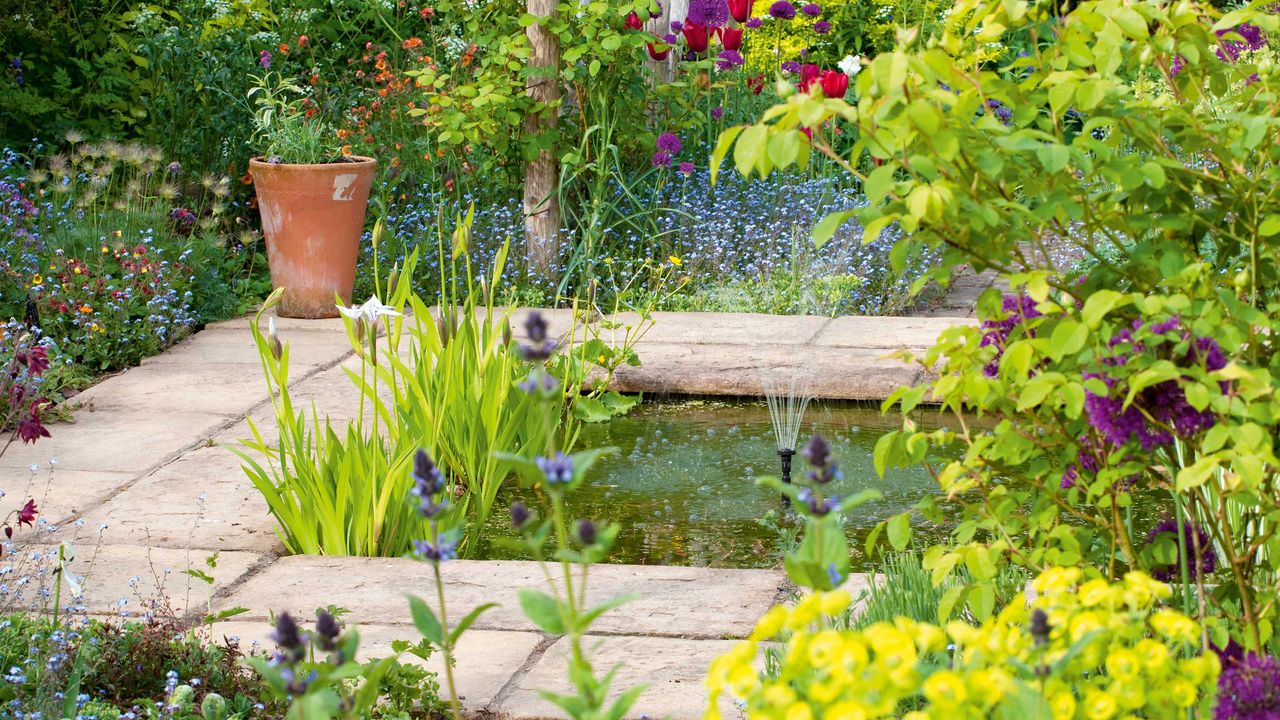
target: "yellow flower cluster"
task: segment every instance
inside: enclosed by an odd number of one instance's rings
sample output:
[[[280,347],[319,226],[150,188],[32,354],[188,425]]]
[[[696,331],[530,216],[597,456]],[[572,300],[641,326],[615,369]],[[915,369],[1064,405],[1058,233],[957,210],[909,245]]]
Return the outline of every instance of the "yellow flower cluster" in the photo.
[[[1199,654],[1200,626],[1185,615],[1160,606],[1170,595],[1169,587],[1135,571],[1116,583],[1088,578],[1079,568],[1051,568],[1033,582],[1036,598],[1030,605],[1016,601],[981,626],[956,621],[940,627],[903,618],[857,630],[834,630],[829,619],[847,610],[852,598],[842,591],[809,595],[792,608],[774,607],[760,620],[751,637],[712,663],[707,681],[711,698],[706,720],[720,720],[717,702],[724,693],[744,702],[748,720],[861,720],[897,716],[910,720],[1004,717],[1087,718],[1183,718],[1193,706],[1207,714],[1220,669],[1216,654]],[[781,642],[781,664],[776,675],[758,672],[756,659],[762,643]],[[1031,622],[1037,609],[1043,622]]]

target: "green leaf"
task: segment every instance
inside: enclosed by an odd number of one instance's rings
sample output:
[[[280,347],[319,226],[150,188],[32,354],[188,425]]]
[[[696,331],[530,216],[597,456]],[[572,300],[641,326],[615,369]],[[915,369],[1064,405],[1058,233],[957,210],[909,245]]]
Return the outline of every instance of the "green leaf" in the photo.
[[[1118,305],[1124,297],[1122,293],[1108,289],[1102,289],[1094,292],[1086,301],[1081,316],[1084,322],[1091,328],[1097,326],[1103,317]]]
[[[576,418],[588,423],[604,422],[612,418],[612,414],[602,401],[588,396],[579,396],[574,403],[574,414]]]
[[[815,248],[820,249],[826,244],[840,227],[850,219],[856,216],[857,211],[844,211],[827,214],[815,227],[812,235]]]
[[[747,126],[743,125],[728,128],[721,133],[712,154],[710,165],[710,179],[712,186],[716,183],[720,166],[729,149],[737,138]]]
[[[1201,383],[1197,382],[1193,382],[1188,384],[1185,389],[1185,395],[1188,403],[1197,411],[1203,411],[1208,405],[1210,401],[1210,396],[1208,388]]]
[[[763,166],[759,159],[766,154],[766,142],[768,130],[767,125],[757,124],[748,127],[743,130],[734,148],[734,162],[740,174],[749,177],[754,169]]]
[[[1044,400],[1058,385],[1056,377],[1043,375],[1038,375],[1028,382],[1023,388],[1018,399],[1016,409],[1020,412],[1040,405]]]
[[[1280,214],[1273,214],[1266,217],[1259,226],[1258,233],[1264,237],[1270,237],[1280,233]]]
[[[983,622],[991,616],[995,605],[995,592],[992,586],[984,584],[971,586],[967,594],[967,603],[970,610],[979,622]]]
[[[561,616],[559,605],[555,599],[547,594],[532,588],[523,588],[518,593],[520,605],[527,618],[544,631],[553,634],[564,634],[565,629]]]
[[[443,647],[445,640],[442,627],[436,615],[421,598],[410,594],[408,599],[413,620],[416,627],[423,637],[436,646]]]
[[[1082,349],[1088,338],[1089,329],[1086,325],[1072,320],[1067,319],[1062,321],[1055,327],[1050,340],[1051,357],[1056,361],[1060,361],[1063,357],[1077,353]]]
[[[887,163],[878,167],[869,174],[864,184],[864,193],[869,203],[875,205],[883,199],[892,186],[896,169],[896,165],[892,163]]]
[[[1176,482],[1176,488],[1178,492],[1183,492],[1203,485],[1218,468],[1220,463],[1219,457],[1214,453],[1201,458],[1191,465],[1180,470],[1177,475]]]
[[[888,520],[887,527],[887,537],[892,547],[896,550],[901,551],[905,549],[910,542],[912,535],[912,529],[910,523],[910,512],[896,515]]]
[[[1062,145],[1054,144],[1041,146],[1036,150],[1036,154],[1043,168],[1049,173],[1056,173],[1064,169],[1070,161],[1070,153],[1068,148]]]

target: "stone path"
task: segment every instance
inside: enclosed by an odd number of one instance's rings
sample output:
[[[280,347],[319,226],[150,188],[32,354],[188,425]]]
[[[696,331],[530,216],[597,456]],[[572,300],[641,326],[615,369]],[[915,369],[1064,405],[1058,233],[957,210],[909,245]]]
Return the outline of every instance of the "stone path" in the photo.
[[[54,426],[52,439],[12,447],[0,460],[0,483],[12,497],[36,496],[44,518],[61,527],[56,537],[73,542],[79,553],[71,570],[85,575],[87,609],[100,617],[138,611],[143,600],[163,593],[176,611],[197,619],[207,611],[242,606],[249,612],[216,626],[215,633],[267,644],[269,612],[287,609],[308,618],[315,608],[337,603],[361,629],[366,657],[386,656],[394,639],[416,639],[404,593],[429,594],[428,566],[406,559],[284,557],[266,506],[227,447],[248,436],[251,419],[270,440],[275,424],[246,319],[217,323],[165,353],[83,392],[75,424]],[[897,348],[923,350],[943,329],[963,320],[940,318],[836,318],[662,313],[637,350],[645,365],[618,373],[619,389],[652,393],[755,395],[760,393],[760,370],[804,363],[816,368],[817,393],[828,398],[877,399],[919,374],[884,356]],[[595,626],[599,666],[624,663],[614,687],[650,684],[631,716],[700,718],[706,701],[702,680],[711,659],[731,647],[780,596],[785,584],[781,571],[602,565],[592,571],[591,588],[602,597],[636,591],[642,599],[604,615]],[[515,592],[544,580],[532,563],[457,561],[444,565],[453,618],[483,602],[501,602],[466,635],[459,651],[458,675],[468,712],[477,717],[546,718],[558,716],[536,690],[567,691],[563,640],[537,632],[520,614]],[[342,367],[356,362],[339,321],[277,321],[291,348],[294,401],[314,400],[320,412],[341,420],[355,416],[355,401]],[[218,553],[212,590],[182,573]],[[567,312],[551,312],[552,332],[563,332],[571,320]]]

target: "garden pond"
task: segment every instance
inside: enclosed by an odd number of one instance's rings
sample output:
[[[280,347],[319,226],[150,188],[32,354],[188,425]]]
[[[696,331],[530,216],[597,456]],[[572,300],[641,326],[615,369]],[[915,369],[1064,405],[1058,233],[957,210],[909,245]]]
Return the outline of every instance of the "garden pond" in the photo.
[[[628,415],[584,427],[577,447],[617,447],[620,452],[599,462],[584,485],[567,497],[573,516],[620,523],[622,529],[608,562],[741,568],[768,567],[780,564],[780,537],[800,525],[775,492],[756,486],[757,477],[779,474],[781,466],[765,401],[682,400],[645,403]],[[799,442],[802,446],[815,430],[827,439],[844,475],[831,490],[842,497],[870,487],[879,490],[884,497],[851,511],[845,522],[854,548],[854,569],[860,569],[862,540],[877,523],[909,508],[925,493],[937,492],[937,483],[921,468],[889,471],[883,479],[876,475],[871,456],[879,435],[898,426],[899,416],[882,416],[875,408],[852,403],[814,403],[807,410]],[[510,534],[505,513],[494,513],[489,538]],[[492,542],[483,555],[492,559],[526,559]],[[521,490],[500,498],[500,505],[519,499],[533,507],[538,505],[530,490]],[[940,541],[944,528],[918,527],[917,531]],[[798,478],[805,471],[803,459],[797,455],[793,472]]]

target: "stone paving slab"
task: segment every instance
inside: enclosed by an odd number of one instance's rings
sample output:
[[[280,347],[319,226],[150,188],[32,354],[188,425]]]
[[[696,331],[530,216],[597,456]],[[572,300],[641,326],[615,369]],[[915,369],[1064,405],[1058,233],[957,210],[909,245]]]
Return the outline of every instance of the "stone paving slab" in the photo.
[[[921,352],[932,346],[939,335],[949,328],[964,324],[977,324],[976,320],[970,321],[948,317],[838,317],[830,320],[813,339],[813,344],[822,347],[859,348],[889,352],[899,349],[905,349]]]
[[[206,329],[159,355],[143,360],[142,367],[154,365],[189,365],[199,367],[237,364],[251,366],[243,371],[255,373],[259,382],[263,382],[260,358],[249,331],[249,320],[241,319],[234,325]],[[306,329],[292,329],[281,338],[289,343],[291,367],[295,369],[332,363],[351,353],[352,349],[342,327],[330,330]]]
[[[36,500],[39,517],[54,524],[59,524],[96,506],[119,487],[126,484],[134,478],[134,473],[125,472],[74,470],[56,466],[45,466],[34,471],[0,468],[0,486],[7,494],[6,500],[0,501],[0,517],[29,498]],[[10,501],[15,501],[14,506],[7,505]],[[22,478],[26,481],[14,482]]]
[[[96,527],[103,523],[110,525],[113,542],[128,542],[156,547],[188,547],[209,550],[246,550],[261,554],[278,554],[284,549],[275,532],[276,522],[269,514],[266,502],[242,469],[241,460],[228,449],[214,446],[197,449],[134,483],[102,506],[83,515],[87,526]]]
[[[159,464],[187,447],[208,439],[232,422],[233,418],[218,414],[171,410],[158,412],[141,405],[125,409],[97,412],[82,409],[75,414],[75,423],[51,425],[52,436],[30,445],[13,444],[0,460],[0,473],[6,468],[25,468],[31,465],[47,466],[52,458],[60,469],[93,471],[138,472]],[[117,379],[113,378],[101,384],[106,385]]]
[[[674,720],[702,720],[710,698],[703,682],[713,658],[730,650],[737,642],[726,640],[679,640],[645,637],[587,637],[584,641],[598,675],[617,664],[621,666],[611,686],[610,699],[637,685],[648,685],[625,717],[634,720],[644,716]],[[564,717],[563,711],[539,695],[538,690],[543,689],[562,694],[573,692],[567,674],[568,641],[562,637],[553,644],[496,709],[496,716],[503,720],[547,720]],[[718,707],[725,718],[737,717],[737,711],[729,700],[722,698]]]
[[[172,364],[154,369],[134,368],[90,388],[76,397],[76,401],[93,407],[95,412],[110,413],[142,408],[157,414],[176,412],[196,412],[234,417],[241,415],[253,404],[252,398],[260,396],[265,400],[265,383],[262,373],[257,367],[244,364]]]
[[[616,595],[638,594],[637,600],[604,614],[592,627],[598,633],[695,638],[744,637],[756,621],[773,603],[783,582],[781,573],[769,570],[726,570],[686,567],[599,565],[590,570],[588,601],[594,604]],[[337,601],[351,611],[347,618],[354,623],[411,623],[405,594],[419,594],[435,609],[434,586],[429,565],[406,558],[369,558],[294,556],[280,559],[220,601],[219,607],[246,606],[255,610],[250,619],[264,619],[271,610],[310,615],[315,609]],[[496,602],[502,605],[487,612],[475,624],[480,629],[531,631],[536,629],[521,612],[516,594],[521,587],[544,588],[545,579],[535,563],[507,561],[458,561],[442,565],[449,613],[457,617],[484,603]],[[335,588],[341,588],[341,598],[334,596]]]
[[[461,638],[455,653],[455,683],[466,710],[473,714],[490,706],[515,674],[521,670],[539,644],[544,640],[542,635],[530,632],[513,632],[470,629]],[[443,698],[446,691],[443,657],[437,653],[425,662],[408,652],[395,654],[391,646],[393,641],[402,640],[416,643],[422,636],[412,625],[353,624],[349,625],[359,633],[360,647],[357,659],[362,661],[396,656],[401,662],[417,664],[437,673]],[[254,622],[233,620],[215,624],[212,629],[213,638],[238,638],[242,648],[249,649],[255,644],[264,651],[274,651],[275,645],[271,638],[274,627],[266,621]],[[304,630],[312,628],[314,613],[297,618]]]
[[[811,392],[820,399],[880,400],[899,386],[918,382],[922,370],[889,356],[889,351],[848,347],[767,345],[744,346],[646,344],[640,350],[641,366],[621,366],[614,375],[614,387],[621,391],[666,395],[677,394],[755,396],[764,395],[765,376],[787,377],[798,372],[809,378]]]
[[[97,528],[90,528],[86,525],[79,539],[71,544],[76,558],[68,565],[70,572],[81,578],[84,590],[83,601],[89,614],[103,616],[137,615],[144,611],[146,602],[165,598],[176,613],[182,614],[190,610],[203,611],[210,598],[211,589],[203,582],[182,573],[192,567],[207,572],[215,578],[217,588],[239,581],[261,558],[258,554],[228,551],[217,554],[217,569],[210,569],[204,564],[209,552],[171,548],[150,548],[134,545],[109,544],[113,539],[110,528],[99,535]]]

